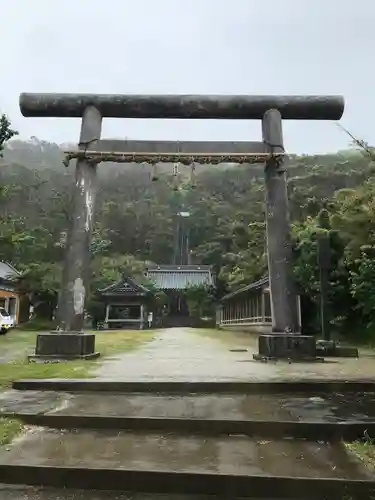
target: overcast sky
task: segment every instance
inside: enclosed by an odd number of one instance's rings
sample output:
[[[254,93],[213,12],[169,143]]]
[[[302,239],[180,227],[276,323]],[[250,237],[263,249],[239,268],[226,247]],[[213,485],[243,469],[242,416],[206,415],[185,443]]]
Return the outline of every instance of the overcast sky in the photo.
[[[342,124],[360,138],[375,145],[375,124],[372,116],[375,112],[374,56],[375,46],[375,0],[105,0],[63,0],[1,0],[0,20],[2,45],[0,91],[0,112],[6,112],[24,139],[32,136],[60,143],[78,140],[80,120],[74,119],[38,119],[21,117],[17,101],[21,92],[163,93],[190,94],[343,94],[347,102]],[[114,138],[193,140],[260,140],[260,122],[145,120],[107,120],[103,127],[103,137]],[[348,137],[332,122],[287,122],[284,127],[286,148],[291,152],[304,153],[333,151],[348,147]]]

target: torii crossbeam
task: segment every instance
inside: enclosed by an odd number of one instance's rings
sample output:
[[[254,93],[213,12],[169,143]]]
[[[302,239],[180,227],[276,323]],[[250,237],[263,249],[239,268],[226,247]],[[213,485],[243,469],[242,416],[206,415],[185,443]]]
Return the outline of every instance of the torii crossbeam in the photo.
[[[94,148],[89,144],[79,144],[86,149],[64,151],[67,162],[73,159],[86,159],[93,163],[110,162],[129,163],[147,163],[151,164],[164,163],[181,163],[186,165],[194,163],[205,164],[234,163],[265,163],[272,155],[264,142],[229,142],[161,141],[112,140],[97,140]]]

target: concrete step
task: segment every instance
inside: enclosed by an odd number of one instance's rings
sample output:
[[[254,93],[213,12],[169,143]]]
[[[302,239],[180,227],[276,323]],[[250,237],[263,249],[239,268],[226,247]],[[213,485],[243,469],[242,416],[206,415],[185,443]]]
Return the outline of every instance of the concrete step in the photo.
[[[226,493],[230,496],[247,496],[271,498],[277,493],[276,498],[303,498],[302,492],[312,490],[317,494],[325,493],[337,494],[343,491],[375,491],[375,481],[369,480],[369,473],[345,451],[341,444],[314,443],[296,440],[269,441],[253,439],[244,436],[204,437],[195,435],[185,436],[169,434],[132,433],[108,431],[79,430],[61,431],[34,428],[7,450],[0,453],[0,481],[9,484],[25,483],[29,485],[60,487],[127,490],[166,493],[215,494]],[[288,491],[288,497],[279,495]]]
[[[40,426],[57,429],[68,429],[121,430],[131,432],[173,432],[181,435],[192,434],[199,434],[203,437],[216,436],[240,435],[252,437],[271,439],[283,439],[287,438],[304,439],[311,441],[335,442],[340,441],[352,442],[363,439],[366,435],[375,436],[375,422],[316,422],[276,421],[215,419],[148,417],[97,416],[68,414],[60,415],[55,413],[49,414],[39,414],[17,413],[15,414],[6,414],[5,417],[21,420],[25,425]]]
[[[111,490],[105,491],[66,489],[45,488],[24,486],[0,485],[0,496],[1,500],[223,500],[222,497],[207,495],[190,495],[146,493],[122,492]],[[243,499],[232,498],[229,500],[241,500]],[[262,500],[276,500],[272,498]],[[251,500],[257,500],[256,498]]]
[[[110,378],[80,379],[22,379],[13,382],[12,387],[17,390],[75,392],[120,392],[124,393],[135,392],[149,393],[190,394],[214,393],[219,394],[289,394],[302,393],[311,395],[357,392],[375,392],[375,379],[357,379],[349,380],[337,379],[288,380],[248,382],[239,380],[235,381],[201,381],[157,380],[154,376],[154,380],[129,381],[114,380]]]
[[[213,393],[193,394],[171,394],[91,392],[70,393],[43,391],[24,391],[10,390],[0,394],[0,413],[54,414],[59,415],[117,417],[204,419],[243,421],[261,421],[278,422],[282,421],[339,422],[375,422],[375,392],[361,392],[312,395],[303,393],[289,394],[217,394]]]
[[[254,394],[247,395],[243,394],[189,394],[179,395],[136,393],[56,393],[48,391],[9,391],[0,396],[0,412],[14,412],[43,413],[51,411],[60,415],[91,415],[107,417],[112,416],[143,417],[167,417],[174,418],[247,420],[251,419],[268,420],[292,419],[291,412],[282,410],[282,396],[265,396]],[[59,399],[55,396],[59,394]]]

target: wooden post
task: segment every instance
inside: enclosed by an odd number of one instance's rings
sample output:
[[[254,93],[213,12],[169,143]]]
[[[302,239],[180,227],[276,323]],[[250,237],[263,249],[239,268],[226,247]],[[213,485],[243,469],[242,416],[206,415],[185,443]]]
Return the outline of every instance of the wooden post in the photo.
[[[85,159],[77,161],[75,183],[73,198],[73,214],[68,238],[61,290],[57,314],[57,323],[59,330],[67,332],[81,332],[83,327],[85,302],[88,294],[90,249],[96,189],[96,166]],[[99,111],[93,106],[88,106],[83,112],[79,149],[95,149],[95,142],[100,139],[102,121],[102,117]]]
[[[144,327],[144,319],[145,321],[144,312],[144,306],[142,303],[140,306],[140,329],[142,330]]]
[[[265,197],[269,275],[273,316],[273,325],[272,329],[274,333],[299,333],[297,305],[292,265],[292,248],[290,236],[290,227],[286,175],[283,163],[283,158],[271,158],[265,165]],[[275,154],[284,152],[282,128],[282,118],[280,112],[274,108],[265,112],[262,123],[263,140],[268,147],[270,152]]]
[[[261,303],[262,319],[263,324],[265,321],[265,295],[263,291],[262,290],[261,297]]]
[[[106,309],[105,320],[104,322],[107,327],[108,324],[109,314],[110,308],[110,304],[106,304]]]

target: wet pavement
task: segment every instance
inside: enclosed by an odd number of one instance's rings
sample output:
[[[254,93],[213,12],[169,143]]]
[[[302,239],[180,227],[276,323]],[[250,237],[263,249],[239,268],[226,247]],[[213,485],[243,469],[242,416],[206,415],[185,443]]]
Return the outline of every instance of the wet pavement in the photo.
[[[0,394],[0,413],[19,412],[43,413],[55,410],[59,413],[124,416],[159,417],[212,418],[274,420],[315,420],[319,421],[370,420],[375,418],[375,393],[332,394],[313,397],[302,394],[258,395],[194,395],[174,396],[146,394],[106,394],[105,400],[101,395],[93,393],[80,394],[56,393],[49,391],[10,391]],[[347,380],[353,373],[353,367],[360,369],[363,376],[369,375],[367,359],[340,359],[335,363],[262,363],[249,360],[249,356],[256,347],[256,340],[252,335],[218,331],[198,332],[191,329],[176,328],[158,332],[155,340],[143,346],[138,350],[111,358],[107,358],[97,372],[101,379],[133,381],[146,380],[199,380],[236,380],[247,381],[277,379],[288,379],[288,373],[299,373],[298,377],[289,377],[295,380],[306,379],[313,369],[314,378],[322,378],[323,372],[339,366],[349,366]],[[374,371],[375,360],[371,359],[371,375]],[[250,345],[248,352],[240,351]]]
[[[267,378],[269,374],[274,372],[274,368],[258,362],[254,371],[247,362],[249,358],[249,352],[232,352],[228,349],[237,347],[238,342],[234,340],[234,345],[229,345],[197,333],[193,329],[183,328],[160,330],[153,340],[139,350],[114,357],[105,359],[101,366],[95,373],[98,378],[106,379],[148,381],[155,380],[187,380],[191,381],[214,380],[247,380],[250,374],[253,379],[260,380]],[[253,342],[253,338],[249,336],[249,342]]]
[[[261,381],[278,380],[341,379],[373,378],[375,374],[375,357],[367,353],[358,358],[346,358],[328,359],[323,363],[318,362],[306,363],[269,362],[265,363],[252,360],[252,354],[258,351],[257,339],[254,335],[220,331],[208,334],[187,328],[176,328],[159,331],[153,340],[139,350],[105,359],[101,366],[94,373],[98,378],[132,381],[172,380],[177,381],[187,380],[192,381]]]
[[[342,421],[375,421],[375,393],[349,393],[307,397],[301,394],[288,397],[282,394],[266,395],[218,395],[212,394],[179,396],[136,394],[106,394],[105,399],[93,394],[67,395],[66,405],[54,413],[87,415],[90,407],[90,415],[157,417],[168,417],[245,420],[300,420],[329,422]]]
[[[286,398],[283,394],[279,399],[281,407],[289,412],[300,420],[304,420],[328,422],[375,421],[375,393],[351,393],[339,394],[332,394],[312,397],[308,397],[301,395],[296,395]]]
[[[38,465],[78,467],[171,471],[250,475],[262,475],[325,478],[367,479],[368,475],[359,464],[347,454],[341,444],[316,443],[287,439],[280,441],[257,440],[244,436],[210,437],[194,436],[185,436],[157,433],[131,433],[115,431],[73,430],[34,430],[7,451],[0,453],[0,461],[12,465]]]
[[[69,490],[45,488],[35,488],[18,486],[12,487],[0,484],[0,496],[1,500],[223,500],[223,497],[194,495],[168,495],[160,494],[128,493],[124,493],[113,491],[73,490]],[[239,498],[237,499],[232,496],[227,500],[242,500]],[[255,497],[253,500],[257,500]],[[263,498],[262,500],[268,500]]]
[[[292,413],[280,407],[280,400],[276,397],[257,395],[222,395],[210,394],[170,395],[128,394],[107,394],[103,397],[87,393],[79,395],[67,395],[66,406],[54,413],[62,414],[87,415],[89,407],[90,415],[143,417],[165,417],[174,418],[247,420],[251,419],[268,420],[293,419]]]
[[[23,391],[10,390],[0,393],[0,413],[12,413],[10,412],[19,413],[25,412],[34,413],[43,413],[51,411],[60,406],[63,402],[67,400],[68,396],[67,394],[52,392],[54,391]]]
[[[177,471],[318,478],[367,479],[372,475],[339,443],[325,443],[287,439],[273,441],[238,435],[217,437],[139,432],[80,430],[64,430],[33,428],[10,446],[0,451],[0,464],[62,466],[167,471]],[[55,413],[67,415],[91,415],[149,417],[163,417],[247,420],[308,420],[322,421],[375,420],[375,394],[327,394],[313,397],[302,394],[276,394],[272,395],[250,394],[186,394],[182,395],[122,393],[56,393],[49,391],[10,391],[0,395],[0,408],[2,412]],[[170,380],[177,381],[246,381],[293,380],[339,378],[347,379],[372,377],[375,372],[374,358],[342,359],[324,363],[261,363],[252,360],[252,354],[257,351],[255,337],[217,331],[217,337],[189,329],[178,328],[158,332],[155,339],[138,350],[106,359],[96,370],[95,375],[103,380],[138,381]],[[0,487],[0,498],[6,500],[46,500],[50,498],[65,500],[126,500],[188,500],[201,500],[212,497],[191,497],[171,495],[132,495],[117,493],[46,490]]]
[[[278,421],[282,420],[328,422],[375,421],[375,393],[324,394],[319,396],[307,396],[303,394],[286,395],[282,394],[265,395],[251,394],[198,394],[174,395],[135,393],[55,393],[51,391],[10,391],[0,394],[0,413],[20,413],[74,415],[141,417],[159,417],[201,419],[258,420]]]

